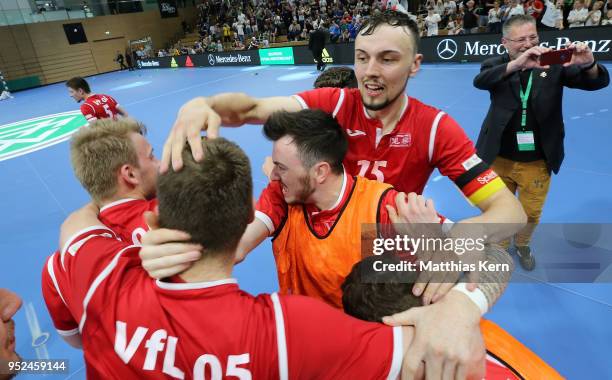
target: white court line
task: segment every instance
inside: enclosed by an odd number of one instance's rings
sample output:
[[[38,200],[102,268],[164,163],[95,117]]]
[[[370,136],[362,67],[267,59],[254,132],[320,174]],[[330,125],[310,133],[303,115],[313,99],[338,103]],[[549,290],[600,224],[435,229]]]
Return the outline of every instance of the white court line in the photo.
[[[579,296],[608,307],[612,308],[612,304],[606,302],[595,298],[590,296],[585,295],[573,290],[565,288],[559,285],[547,282],[531,276],[523,273],[515,272],[516,275],[522,276],[543,284],[548,285],[554,288],[562,290],[575,295]]]
[[[141,99],[137,101],[125,104],[128,106],[133,105],[145,102],[163,97],[174,94],[186,91],[195,88],[201,87],[210,84],[226,80],[232,78],[244,75],[247,75],[251,72],[241,72],[236,74],[210,81],[200,83],[195,85],[182,88],[174,91],[166,92],[162,94],[150,97]]]
[[[64,379],[66,380],[70,379],[77,375],[77,374],[82,373],[85,368],[85,366],[84,365],[79,368],[79,369],[75,371],[67,377]]]
[[[33,164],[31,163],[29,159],[26,154],[26,161],[30,167],[34,172],[39,180],[51,196],[57,205],[61,210],[66,217],[69,213],[67,211],[61,204],[55,195],[51,190],[47,183],[43,180],[40,174]]]

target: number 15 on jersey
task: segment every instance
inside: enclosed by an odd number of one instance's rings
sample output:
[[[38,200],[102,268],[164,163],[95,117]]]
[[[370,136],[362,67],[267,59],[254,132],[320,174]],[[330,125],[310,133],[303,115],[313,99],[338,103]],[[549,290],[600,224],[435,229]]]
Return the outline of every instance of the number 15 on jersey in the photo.
[[[359,176],[363,177],[367,177],[368,170],[371,166],[371,172],[373,176],[375,176],[376,180],[380,182],[384,182],[385,178],[384,173],[379,169],[387,166],[387,161],[375,161],[361,160],[356,163],[360,166]]]

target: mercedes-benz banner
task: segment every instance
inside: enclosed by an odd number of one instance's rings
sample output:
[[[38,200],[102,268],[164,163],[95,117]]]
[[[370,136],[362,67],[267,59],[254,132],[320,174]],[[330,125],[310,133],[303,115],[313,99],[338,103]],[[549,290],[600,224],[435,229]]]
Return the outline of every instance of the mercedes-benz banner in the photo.
[[[227,52],[207,53],[195,55],[186,55],[170,57],[162,57],[145,59],[137,61],[137,68],[179,68],[226,66],[256,66],[260,65],[260,58],[258,50],[248,50],[246,51],[237,51]]]
[[[196,55],[155,58],[138,61],[138,68],[154,68],[201,67],[237,65],[251,66],[255,65],[296,64],[316,65],[311,51],[305,46],[289,47],[215,53],[207,53]],[[501,43],[501,35],[489,34],[474,34],[472,35],[441,36],[422,38],[419,51],[424,55],[424,62],[480,62],[492,57],[504,54],[506,50]],[[612,27],[607,26],[575,28],[561,31],[540,31],[540,45],[556,49],[560,49],[570,42],[579,41],[586,43],[594,53],[596,59],[612,61]],[[322,55],[323,61],[328,64],[343,65],[353,65],[354,53],[354,43],[343,43],[326,45]]]
[[[501,35],[485,34],[475,34],[471,35],[440,36],[421,39],[420,51],[424,56],[424,62],[480,62],[488,58],[504,54],[507,50],[501,43]],[[570,42],[579,41],[586,43],[594,53],[596,60],[612,60],[612,27],[584,27],[560,31],[540,31],[540,46],[549,47],[556,49],[560,49]]]

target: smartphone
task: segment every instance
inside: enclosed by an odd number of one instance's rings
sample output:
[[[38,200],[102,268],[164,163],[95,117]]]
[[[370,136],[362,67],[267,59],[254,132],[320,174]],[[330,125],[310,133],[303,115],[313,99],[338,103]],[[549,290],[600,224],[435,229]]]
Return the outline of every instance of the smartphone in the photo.
[[[539,60],[539,64],[542,66],[554,65],[558,64],[562,64],[570,62],[573,54],[573,50],[569,49],[560,49],[558,50],[554,50],[540,55]]]

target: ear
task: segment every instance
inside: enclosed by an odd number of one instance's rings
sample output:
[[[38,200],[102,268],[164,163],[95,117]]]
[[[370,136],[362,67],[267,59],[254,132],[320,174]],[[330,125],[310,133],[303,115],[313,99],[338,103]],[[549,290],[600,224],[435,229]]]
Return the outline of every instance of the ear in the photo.
[[[508,41],[505,37],[502,37],[501,41],[502,45],[504,45],[505,48],[508,53],[509,50],[506,45],[507,45]]]
[[[136,174],[135,169],[132,165],[127,164],[123,164],[119,170],[119,179],[124,182],[132,186],[136,186],[139,184],[139,180]]]
[[[332,172],[331,165],[327,162],[322,161],[314,165],[313,170],[314,177],[317,183],[320,184],[326,181],[329,176]]]
[[[415,56],[410,68],[410,72],[409,77],[411,78],[415,76],[418,72],[420,69],[421,63],[423,58],[422,54],[417,53]]]

